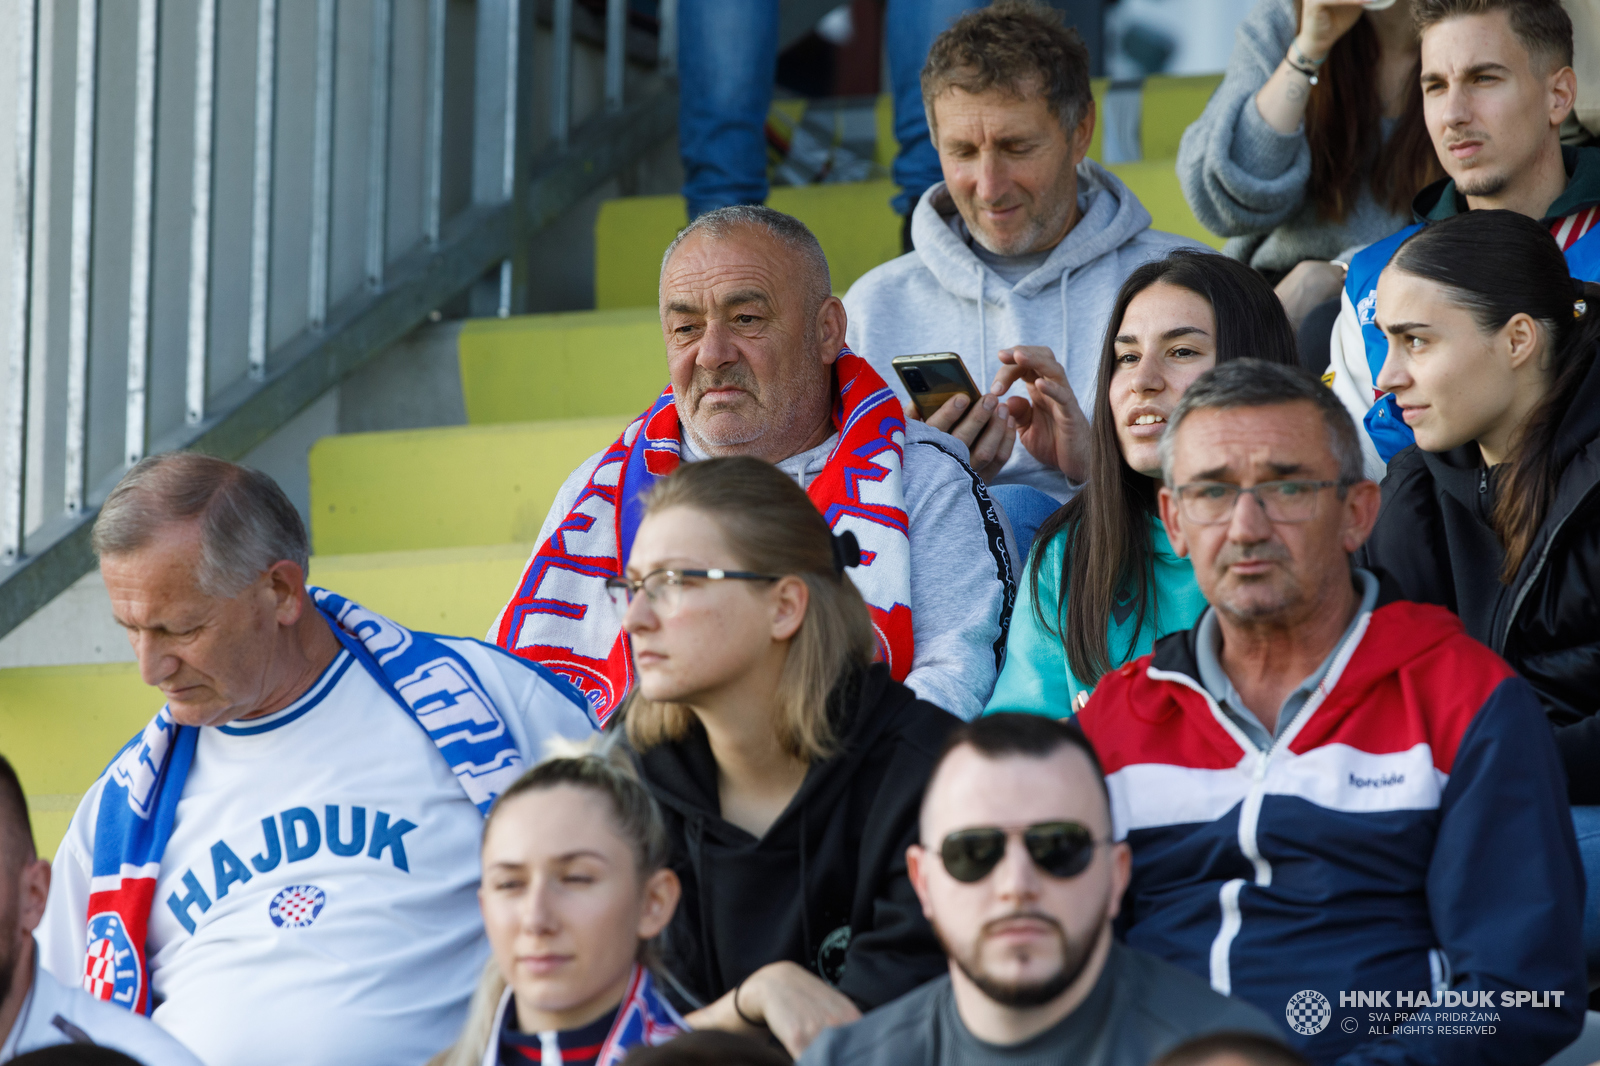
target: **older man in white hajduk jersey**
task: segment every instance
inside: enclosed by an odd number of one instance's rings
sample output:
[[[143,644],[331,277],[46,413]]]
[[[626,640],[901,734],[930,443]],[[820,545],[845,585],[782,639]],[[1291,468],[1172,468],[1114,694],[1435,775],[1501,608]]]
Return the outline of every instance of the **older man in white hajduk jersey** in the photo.
[[[911,214],[915,250],[867,273],[845,295],[850,344],[906,399],[890,360],[900,355],[949,351],[959,353],[978,388],[989,390],[970,411],[964,396],[951,399],[928,422],[957,436],[972,449],[972,461],[1025,544],[1038,526],[1087,476],[1089,437],[1084,407],[1091,407],[1102,342],[1117,290],[1132,270],[1179,247],[1201,247],[1189,239],[1151,229],[1151,214],[1115,175],[1086,157],[1096,121],[1086,46],[1050,7],[1018,0],[1000,0],[964,15],[934,42],[922,74],[923,99],[945,180],[929,188]]]
[[[592,718],[581,694],[546,671],[473,640],[413,632],[330,592],[305,587],[308,547],[304,526],[280,488],[265,475],[196,453],[147,458],[129,471],[102,508],[93,537],[116,620],[127,630],[145,682],[161,689],[167,704],[84,796],[57,854],[39,945],[44,965],[59,979],[136,1013],[146,1013],[213,1066],[414,1065],[456,1038],[487,953],[476,898],[482,815],[499,791],[541,755],[547,739],[592,736]]]
[[[22,787],[9,761],[0,753],[0,1064],[31,1051],[58,1045],[89,1042],[126,1053],[147,1066],[201,1066],[195,1056],[149,1020],[97,1001],[79,988],[60,983],[40,968],[33,933],[43,914],[50,882],[50,864],[36,854]]]

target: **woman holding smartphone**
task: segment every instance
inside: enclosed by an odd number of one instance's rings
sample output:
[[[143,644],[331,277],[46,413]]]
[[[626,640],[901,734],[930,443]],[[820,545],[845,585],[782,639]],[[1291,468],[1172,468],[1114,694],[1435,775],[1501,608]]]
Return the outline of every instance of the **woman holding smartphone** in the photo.
[[[636,687],[622,713],[627,739],[638,753],[641,776],[663,809],[683,899],[662,939],[663,961],[700,1007],[686,1017],[693,1027],[773,1035],[796,1057],[824,1027],[846,1023],[945,971],[945,957],[907,879],[905,852],[916,837],[921,792],[944,738],[959,721],[897,682],[874,656],[874,630],[866,605],[844,570],[861,559],[853,535],[836,539],[804,491],[773,465],[738,456],[684,464],[651,491],[622,577],[609,581],[636,664]]]
[[[574,1066],[616,1066],[633,1046],[660,1043],[687,1029],[687,1023],[661,995],[649,967],[652,941],[671,918],[681,891],[676,877],[666,866],[668,843],[661,815],[625,755],[586,754],[550,759],[525,773],[499,796],[484,823],[480,901],[492,957],[469,1009],[469,1019],[457,1044],[434,1058],[428,1066],[493,1066],[555,1061]]]
[[[1005,663],[985,712],[1016,711],[1060,717],[1080,710],[1101,675],[1149,651],[1158,637],[1192,626],[1206,606],[1188,559],[1174,555],[1156,508],[1161,475],[1158,445],[1167,418],[1193,380],[1220,362],[1247,357],[1288,365],[1296,364],[1296,345],[1281,304],[1258,273],[1225,256],[1184,250],[1133,270],[1118,292],[1102,348],[1091,426],[1089,477],[1085,489],[1040,527],[1012,619]]]
[[[1418,69],[1419,47],[1408,0],[1261,0],[1240,27],[1225,79],[1198,120],[1183,134],[1177,168],[1186,198],[1198,219],[1217,235],[1231,238],[1225,251],[1263,272],[1275,284],[1296,329],[1312,308],[1338,297],[1344,271],[1333,263],[1411,222],[1410,201],[1425,185],[1442,176],[1423,118]]]

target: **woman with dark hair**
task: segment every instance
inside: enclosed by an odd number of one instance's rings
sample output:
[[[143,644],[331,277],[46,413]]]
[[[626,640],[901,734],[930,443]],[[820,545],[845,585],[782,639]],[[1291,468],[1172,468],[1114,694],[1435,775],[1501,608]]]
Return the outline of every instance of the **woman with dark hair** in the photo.
[[[1077,712],[1102,674],[1148,652],[1158,637],[1192,626],[1206,605],[1188,559],[1173,554],[1156,509],[1161,474],[1158,445],[1167,417],[1191,382],[1215,364],[1246,357],[1295,366],[1296,343],[1280,302],[1258,273],[1225,256],[1182,250],[1133,270],[1118,292],[1102,347],[1091,427],[1089,476],[1083,491],[1044,523],[1034,540],[1023,597],[1013,615],[1006,660],[986,712],[1018,711],[1058,716]]]
[[[1376,385],[1393,394],[1417,441],[1390,461],[1377,523],[1358,564],[1384,572],[1406,599],[1443,605],[1458,613],[1468,633],[1497,652],[1532,684],[1546,709],[1563,762],[1588,886],[1584,934],[1591,975],[1600,974],[1600,727],[1600,493],[1600,285],[1571,279],[1566,259],[1546,227],[1514,211],[1478,209],[1426,227],[1403,243],[1378,282],[1376,316],[1390,346]]]
[[[1184,133],[1177,168],[1186,198],[1198,219],[1217,235],[1231,238],[1225,251],[1263,272],[1276,285],[1295,327],[1314,306],[1338,298],[1344,272],[1333,263],[1411,222],[1410,201],[1424,186],[1443,176],[1423,119],[1418,70],[1419,47],[1408,0],[1262,0],[1240,26],[1226,77],[1200,118]]]
[[[1600,804],[1600,549],[1600,376],[1595,357],[1600,341],[1600,286],[1573,280],[1558,245],[1543,226],[1513,211],[1472,211],[1425,228],[1403,243],[1378,284],[1377,320],[1389,337],[1389,353],[1376,384],[1393,395],[1418,442],[1391,460],[1378,524],[1363,551],[1367,564],[1385,571],[1408,599],[1441,604],[1459,613],[1469,633],[1498,652],[1535,686],[1556,729],[1574,803]]]

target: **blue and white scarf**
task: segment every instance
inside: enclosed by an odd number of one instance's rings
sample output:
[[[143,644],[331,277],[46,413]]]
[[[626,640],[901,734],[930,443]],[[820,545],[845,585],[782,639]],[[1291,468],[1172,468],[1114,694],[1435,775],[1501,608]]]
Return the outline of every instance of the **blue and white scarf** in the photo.
[[[87,913],[87,952],[82,984],[96,997],[147,1015],[152,1011],[145,943],[161,859],[172,833],[176,809],[195,755],[200,728],[176,724],[165,705],[139,736],[121,751],[107,771],[94,832],[91,888]],[[472,802],[485,815],[495,798],[524,771],[524,761],[503,714],[487,692],[471,665],[439,637],[408,629],[326,589],[307,588],[338,640],[433,741]]]

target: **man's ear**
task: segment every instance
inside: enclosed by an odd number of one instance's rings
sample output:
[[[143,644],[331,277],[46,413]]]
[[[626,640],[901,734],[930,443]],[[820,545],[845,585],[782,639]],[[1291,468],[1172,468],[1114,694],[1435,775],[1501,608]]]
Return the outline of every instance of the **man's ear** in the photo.
[[[820,357],[825,365],[831,365],[837,358],[839,351],[846,345],[847,316],[844,306],[838,297],[830,295],[818,309],[816,319],[816,335],[821,348]]]
[[[1107,919],[1114,919],[1119,914],[1121,904],[1131,879],[1131,850],[1127,842],[1112,842],[1109,849],[1112,864],[1111,881],[1111,899],[1107,914]]]
[[[1377,483],[1368,479],[1349,486],[1344,504],[1344,524],[1342,546],[1347,554],[1354,553],[1369,538],[1377,520],[1381,503],[1381,491]]]
[[[1565,66],[1551,73],[1547,85],[1547,91],[1549,102],[1551,128],[1558,128],[1562,125],[1575,106],[1577,89],[1575,72],[1571,66]]]
[[[920,902],[924,916],[932,921],[934,916],[927,885],[928,865],[935,860],[931,854],[919,844],[908,845],[906,854],[908,878]]]
[[[1071,136],[1072,158],[1074,167],[1085,159],[1090,146],[1097,119],[1095,104],[1092,95],[1084,108],[1084,112]]]
[[[1174,552],[1179,557],[1187,557],[1188,553],[1187,543],[1178,520],[1177,501],[1174,493],[1165,485],[1158,490],[1158,505],[1160,517]]]
[[[41,921],[46,907],[51,879],[51,867],[48,859],[34,858],[23,863],[20,879],[20,900],[19,917],[23,931],[31,934]]]
[[[267,588],[274,602],[277,623],[281,626],[291,626],[297,623],[306,607],[309,597],[305,589],[306,575],[299,564],[290,560],[280,560],[267,570],[264,576]]]

